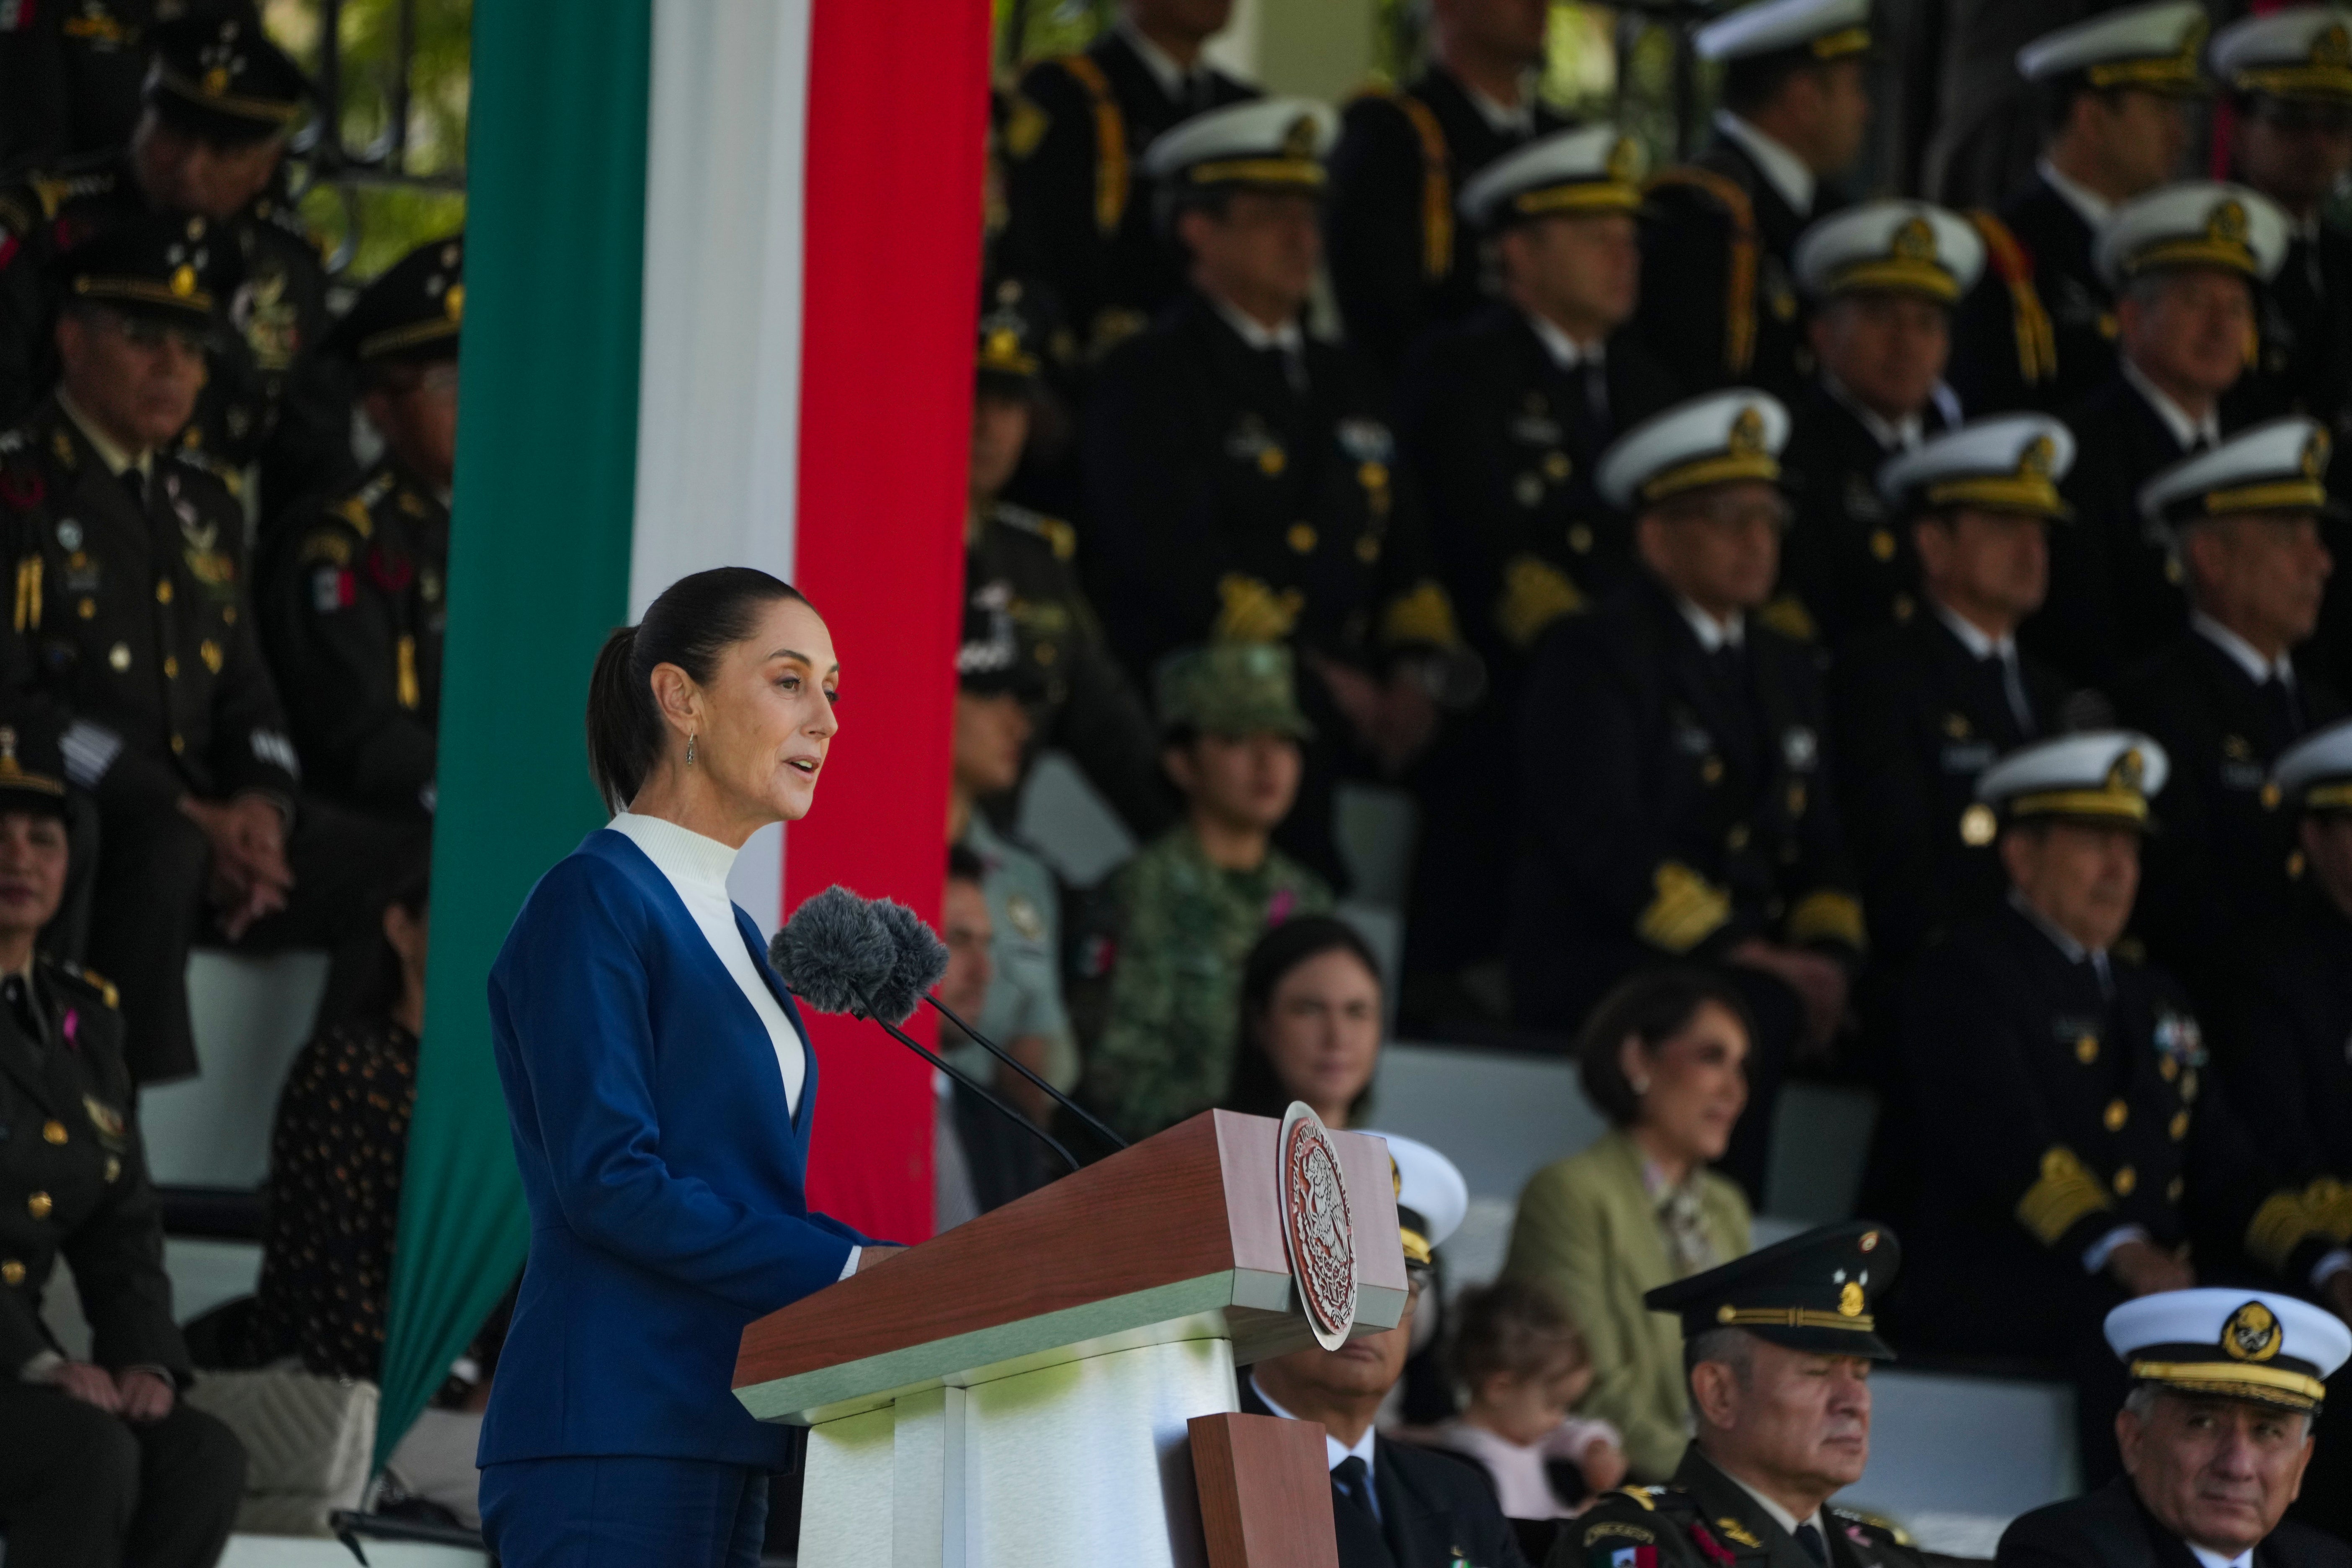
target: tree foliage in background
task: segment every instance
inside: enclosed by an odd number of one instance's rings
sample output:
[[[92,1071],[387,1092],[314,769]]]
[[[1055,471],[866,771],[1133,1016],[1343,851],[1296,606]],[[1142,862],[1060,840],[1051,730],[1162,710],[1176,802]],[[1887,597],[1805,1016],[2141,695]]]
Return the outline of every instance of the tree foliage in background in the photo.
[[[319,231],[343,275],[356,282],[371,279],[417,245],[457,230],[464,223],[463,179],[470,79],[471,0],[410,0],[414,17],[406,143],[394,164],[390,132],[395,106],[400,0],[341,0],[336,8],[341,84],[341,144],[348,159],[327,154],[296,158],[294,172],[304,217]],[[266,22],[273,37],[316,75],[327,5],[320,0],[266,0]]]

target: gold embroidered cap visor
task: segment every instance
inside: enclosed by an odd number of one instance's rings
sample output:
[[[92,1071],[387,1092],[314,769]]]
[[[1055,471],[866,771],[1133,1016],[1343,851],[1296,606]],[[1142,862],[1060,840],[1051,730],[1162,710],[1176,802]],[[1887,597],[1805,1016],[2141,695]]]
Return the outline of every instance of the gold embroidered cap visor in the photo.
[[[1932,484],[1925,489],[1923,500],[1927,508],[1965,508],[1986,511],[2037,517],[2054,521],[2071,521],[2074,513],[2047,475],[2012,473],[1958,478]]]
[[[1528,190],[1511,198],[1498,216],[1504,219],[1601,214],[1638,214],[1645,207],[1641,188],[1631,182],[1605,179],[1565,182]]]
[[[2084,73],[2091,87],[2102,89],[2131,89],[2176,97],[2201,97],[2211,93],[2211,84],[2202,76],[2194,50],[2189,53],[2101,62],[2087,68]]]
[[[1894,1231],[1874,1221],[1857,1220],[1817,1228],[1692,1277],[1654,1289],[1643,1297],[1646,1307],[1679,1316],[1685,1343],[1710,1331],[1735,1327],[1772,1343],[1799,1352],[1893,1360],[1895,1353],[1877,1333],[1873,1304],[1895,1278],[1902,1252]]]
[[[207,111],[253,122],[257,127],[278,128],[290,124],[300,111],[300,102],[236,94],[222,89],[215,90],[209,82],[194,79],[160,62],[154,68],[154,86]]]
[[[1775,456],[1768,451],[1727,451],[1662,469],[1642,484],[1639,494],[1645,502],[1654,502],[1708,486],[1749,480],[1775,483],[1780,479],[1781,469]]]
[[[2210,234],[2168,237],[2150,243],[2121,258],[2120,270],[2126,279],[2159,269],[2206,267],[2237,273],[2252,279],[2260,279],[2263,270],[2252,247],[2244,241]]]
[[[2318,1412],[2324,1401],[2326,1385],[2307,1364],[2284,1358],[2261,1364],[2219,1358],[2211,1345],[2148,1346],[2134,1353],[2128,1368],[2135,1382],[2153,1384],[2185,1394],[2224,1397],[2308,1414]]]
[[[1823,283],[1822,292],[1830,296],[1866,292],[1916,294],[1948,305],[1956,302],[1960,293],[1958,281],[1948,269],[1934,261],[1916,258],[1881,257],[1864,259],[1834,271]]]
[[[1318,159],[1266,156],[1212,160],[1192,165],[1184,173],[1185,183],[1198,189],[1223,185],[1264,187],[1286,190],[1320,191],[1327,180],[1324,166]]]
[[[2230,85],[2239,92],[2280,98],[2340,101],[2352,100],[2352,66],[2338,64],[2297,64],[2244,68],[2233,74]]]
[[[2135,789],[2113,784],[2102,787],[2051,790],[2017,795],[2003,804],[2003,812],[2011,820],[2066,820],[2104,826],[2124,826],[2149,834],[2157,829],[2145,795]]]
[[[128,313],[162,317],[207,327],[214,323],[215,295],[199,285],[176,286],[179,281],[164,282],[141,277],[83,274],[72,278],[69,287],[76,297],[107,304]]]

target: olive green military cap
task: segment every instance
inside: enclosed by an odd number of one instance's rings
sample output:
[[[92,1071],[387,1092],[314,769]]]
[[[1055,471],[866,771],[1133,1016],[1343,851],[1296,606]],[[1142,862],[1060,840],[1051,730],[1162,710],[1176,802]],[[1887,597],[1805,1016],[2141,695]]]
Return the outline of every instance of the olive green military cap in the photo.
[[[1156,706],[1162,732],[1180,731],[1234,735],[1273,731],[1301,740],[1310,739],[1315,731],[1297,703],[1294,657],[1287,646],[1270,643],[1219,642],[1178,650],[1165,657],[1155,668]]]

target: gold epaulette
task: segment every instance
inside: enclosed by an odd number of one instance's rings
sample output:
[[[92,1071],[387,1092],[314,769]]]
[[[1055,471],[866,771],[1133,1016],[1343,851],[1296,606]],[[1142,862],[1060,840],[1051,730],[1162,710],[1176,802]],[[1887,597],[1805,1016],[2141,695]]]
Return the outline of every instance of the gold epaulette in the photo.
[[[109,1008],[113,1009],[120,1007],[119,990],[115,984],[95,972],[79,964],[60,960],[53,965],[61,975],[85,987]]]
[[[2301,1190],[2281,1190],[2271,1194],[2257,1210],[2244,1235],[2247,1256],[2273,1270],[2284,1270],[2290,1254],[2304,1241],[2315,1237],[2340,1242],[2346,1238],[2337,1224],[2352,1216],[2344,1215],[2343,1187],[2333,1178],[2320,1178]]]
[[[1752,200],[1746,190],[1727,176],[1697,165],[1681,164],[1665,169],[1651,179],[1645,191],[1677,185],[1696,189],[1722,205],[1731,225],[1726,267],[1724,369],[1733,376],[1745,375],[1752,366],[1756,328],[1756,295],[1759,247]]]
[[[1862,905],[1853,895],[1834,889],[1816,889],[1800,900],[1790,910],[1784,923],[1788,942],[1798,946],[1815,942],[1832,942],[1859,952],[1867,948],[1866,927]]]
[[[1417,646],[1448,648],[1460,641],[1458,627],[1449,596],[1444,588],[1433,580],[1423,579],[1407,592],[1391,599],[1381,613],[1380,639],[1383,647]]]
[[[1427,104],[1409,92],[1375,82],[1361,89],[1357,97],[1378,99],[1391,103],[1404,115],[1420,142],[1423,165],[1422,229],[1423,233],[1423,271],[1426,282],[1441,282],[1451,274],[1454,259],[1454,210],[1449,151],[1444,129]]]
[[[1117,232],[1123,218],[1129,195],[1129,159],[1125,121],[1107,77],[1097,63],[1084,54],[1064,55],[1055,61],[1087,90],[1095,118],[1097,150],[1096,193],[1095,210],[1098,232],[1107,237]]]
[[[1990,211],[1973,208],[1966,216],[1984,241],[1990,266],[2010,291],[2019,371],[2028,387],[2055,379],[2058,368],[2053,328],[2034,282],[2032,258],[2007,226]]]
[[[1732,913],[1728,891],[1710,882],[1692,868],[1676,861],[1661,862],[1653,874],[1654,900],[1636,918],[1636,934],[1648,944],[1676,954],[1689,952],[1728,921]]]
[[[2043,1246],[2055,1246],[2074,1226],[2091,1214],[2113,1207],[2108,1187],[2067,1146],[2054,1144],[2042,1155],[2039,1177],[2020,1200],[2015,1212],[2020,1221]]]

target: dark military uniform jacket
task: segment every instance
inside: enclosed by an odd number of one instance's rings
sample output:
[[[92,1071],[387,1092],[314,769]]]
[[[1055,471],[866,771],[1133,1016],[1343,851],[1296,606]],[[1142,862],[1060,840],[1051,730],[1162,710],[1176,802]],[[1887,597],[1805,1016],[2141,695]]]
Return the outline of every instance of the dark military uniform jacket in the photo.
[[[1908,525],[1880,495],[1875,479],[1879,468],[1903,447],[1883,443],[1846,399],[1817,377],[1792,409],[1791,437],[1780,458],[1784,472],[1791,476],[1795,517],[1783,550],[1783,565],[1774,613],[1779,628],[1841,650],[1857,635],[1909,620],[1918,607],[1918,564]],[[1921,437],[1933,437],[1952,427],[1955,410],[1938,399],[1920,411]]]
[[[1998,910],[2008,885],[1993,846],[1990,815],[1971,812],[1977,778],[1992,762],[2027,742],[2060,732],[2072,687],[2049,666],[2020,649],[2017,674],[2026,712],[2017,712],[1999,656],[1979,660],[1929,604],[1906,624],[1883,629],[1854,641],[1835,666],[1832,688],[1840,803],[1854,864],[1861,873],[1874,955],[1880,963],[1900,963],[1953,921]]]
[[[1752,936],[1820,946],[1855,959],[1864,946],[1863,923],[1832,785],[1823,691],[1813,652],[1748,616],[1743,651],[1709,654],[1667,591],[1645,574],[1630,580],[1591,614],[1561,622],[1535,657],[1520,712],[1522,851],[1516,872],[1511,968],[1522,1022],[1570,1026],[1623,973],[1664,956],[1718,953]]]
[[[264,644],[281,682],[305,775],[320,793],[364,809],[412,816],[432,811],[446,625],[449,513],[444,499],[387,455],[356,489],[289,521],[271,543],[257,603]]]
[[[2007,1528],[1997,1548],[1997,1568],[2196,1568],[2199,1561],[2187,1543],[2165,1529],[2140,1502],[2129,1478],[2119,1478],[2085,1496],[2040,1508],[2019,1518]],[[2252,1568],[2352,1568],[2352,1547],[2325,1532],[2290,1521],[2283,1522],[2253,1550]]]
[[[1906,986],[1899,1049],[1901,1082],[1930,1179],[1922,1184],[1901,1286],[1887,1305],[1906,1344],[1951,1352],[2038,1358],[2063,1356],[2092,1342],[2121,1290],[2084,1266],[2086,1252],[2120,1226],[2139,1226],[2160,1248],[2195,1240],[2200,1268],[2210,1272],[2247,1261],[2300,1282],[2325,1246],[2300,1194],[2285,1189],[2229,1110],[2212,1078],[2200,1022],[2170,976],[2120,953],[2109,954],[2105,985],[2093,957],[2074,958],[2033,920],[2007,903],[1993,915],[1958,926],[1916,961]]]
[[[211,375],[183,442],[215,464],[235,470],[259,464],[264,522],[299,494],[339,483],[350,470],[351,393],[345,374],[313,352],[331,324],[324,267],[299,216],[271,193],[214,230],[234,242],[241,279],[210,363]],[[46,395],[58,376],[51,332],[58,308],[52,266],[60,255],[93,232],[149,210],[126,154],[113,153],[19,173],[0,185],[0,418],[15,418]]]
[[[1685,395],[1725,385],[1754,385],[1789,403],[1797,399],[1811,374],[1811,351],[1804,346],[1801,304],[1790,262],[1795,242],[1805,227],[1840,205],[1826,188],[1816,188],[1810,211],[1795,210],[1744,149],[1720,134],[1694,162],[1664,171],[1651,181],[1643,239],[1643,258],[1638,330],[1647,344],[1675,374]]]
[[[1101,626],[1078,584],[1073,566],[1076,535],[1069,523],[1003,501],[967,532],[966,590],[969,596],[991,595],[1011,617],[1022,657],[1034,676],[1032,714],[1036,743],[1066,749],[1141,841],[1155,837],[1175,819],[1160,765],[1158,736],[1131,683],[1111,654]]]
[[[184,0],[39,0],[0,8],[0,165],[120,147],[128,142],[140,115],[148,54],[142,40],[154,23],[187,10]]]
[[[2078,442],[2076,461],[2060,487],[2074,516],[2051,529],[2049,589],[2043,606],[2021,630],[2021,639],[2073,679],[2112,693],[2119,689],[2125,671],[2162,647],[2185,626],[2188,614],[2181,571],[2164,531],[2142,517],[2137,492],[2153,475],[2189,453],[2144,394],[2119,373],[2063,416]],[[2235,427],[2227,406],[2217,420],[2224,437]]]
[[[1638,341],[1622,332],[1608,342],[1602,365],[1563,368],[1517,309],[1495,303],[1456,329],[1430,338],[1413,355],[1397,393],[1399,439],[1407,463],[1422,482],[1433,559],[1462,620],[1465,634],[1502,679],[1521,669],[1538,638],[1559,616],[1582,610],[1627,574],[1632,558],[1629,523],[1599,498],[1592,480],[1599,457],[1618,435],[1675,400],[1672,377]]]
[[[1090,590],[1116,652],[1140,679],[1162,653],[1218,636],[1292,640],[1311,650],[1369,660],[1381,648],[1456,641],[1450,605],[1428,570],[1418,499],[1367,377],[1348,352],[1307,336],[1293,366],[1279,349],[1253,350],[1203,296],[1189,289],[1150,331],[1124,345],[1099,367],[1087,419],[1084,455],[1091,516],[1087,557]]]
[[[2055,412],[2071,406],[2105,383],[2116,365],[2114,298],[2094,265],[2095,231],[2066,198],[2037,173],[1997,214],[1970,214],[1987,245],[1986,272],[1955,313],[1950,379],[1969,409],[1987,414],[2030,408]]]
[[[110,1369],[158,1366],[186,1383],[190,1361],[172,1313],[170,1283],[163,1268],[161,1219],[133,1117],[133,1093],[111,984],[45,957],[37,963],[31,990],[40,1038],[30,1038],[11,1007],[0,1005],[0,1375],[10,1376],[43,1352],[58,1351],[39,1316],[43,1290],[60,1257],[69,1265],[94,1335],[92,1361]]]
[[[1194,72],[1192,100],[1171,98],[1122,29],[1113,27],[1084,53],[1041,62],[1025,73],[1002,136],[1008,176],[1008,223],[999,248],[1001,270],[1042,279],[1056,292],[1070,322],[1092,353],[1099,353],[1145,325],[1181,288],[1183,270],[1174,245],[1159,231],[1152,183],[1140,172],[1142,154],[1155,137],[1194,114],[1259,96],[1256,89],[1203,64]]]
[[[1625,1553],[1649,1550],[1657,1568],[1818,1568],[1810,1553],[1744,1489],[1692,1445],[1667,1487],[1630,1487],[1605,1494],[1580,1518],[1565,1522],[1545,1568],[1620,1568],[1643,1560]],[[1877,1517],[1829,1504],[1822,1510],[1829,1568],[1919,1568],[1925,1560],[1904,1533]]]
[[[15,613],[0,651],[0,681],[59,728],[69,780],[110,810],[170,811],[184,794],[215,799],[252,789],[291,798],[299,768],[247,605],[242,512],[226,489],[204,469],[167,454],[155,457],[143,503],[108,467],[54,399],[0,437],[0,556],[16,573]]]
[[[1404,89],[1369,89],[1348,105],[1331,157],[1326,226],[1332,284],[1350,341],[1387,376],[1396,373],[1414,342],[1432,325],[1462,320],[1485,303],[1479,231],[1458,215],[1457,205],[1463,187],[1497,157],[1568,123],[1539,100],[1529,105],[1528,132],[1496,127],[1455,79],[1434,64]]]
[[[2339,443],[2345,437],[2352,413],[2352,235],[2322,219],[2309,234],[2292,229],[2286,258],[2277,276],[2258,289],[2258,322],[2261,339],[2257,367],[2248,379],[2263,413],[2300,412],[2320,422]]]
[[[2213,1055],[2234,1102],[2263,1107],[2263,1136],[2273,1160],[2294,1177],[2352,1173],[2352,923],[2313,879],[2307,878],[2294,888],[2281,914],[2239,932],[2231,990]]]
[[[1393,1442],[1384,1436],[1376,1438],[1371,1483],[1379,1500],[1379,1518],[1333,1486],[1331,1502],[1339,1568],[1527,1568],[1515,1534],[1496,1504],[1493,1487],[1475,1462],[1442,1451]],[[1240,1377],[1240,1406],[1245,1414],[1272,1415],[1246,1371]]]
[[[2166,786],[2150,804],[2162,830],[2147,842],[2136,924],[2155,957],[2186,980],[2200,1001],[2210,1006],[2221,994],[2226,949],[2244,927],[2282,912],[2290,890],[2296,837],[2295,814],[2284,811],[2268,775],[2277,757],[2305,735],[2344,713],[2341,700],[2298,665],[2294,689],[2259,686],[2241,665],[2209,637],[2191,628],[2132,673],[2122,694],[2123,717],[2163,743],[2171,766]]]

